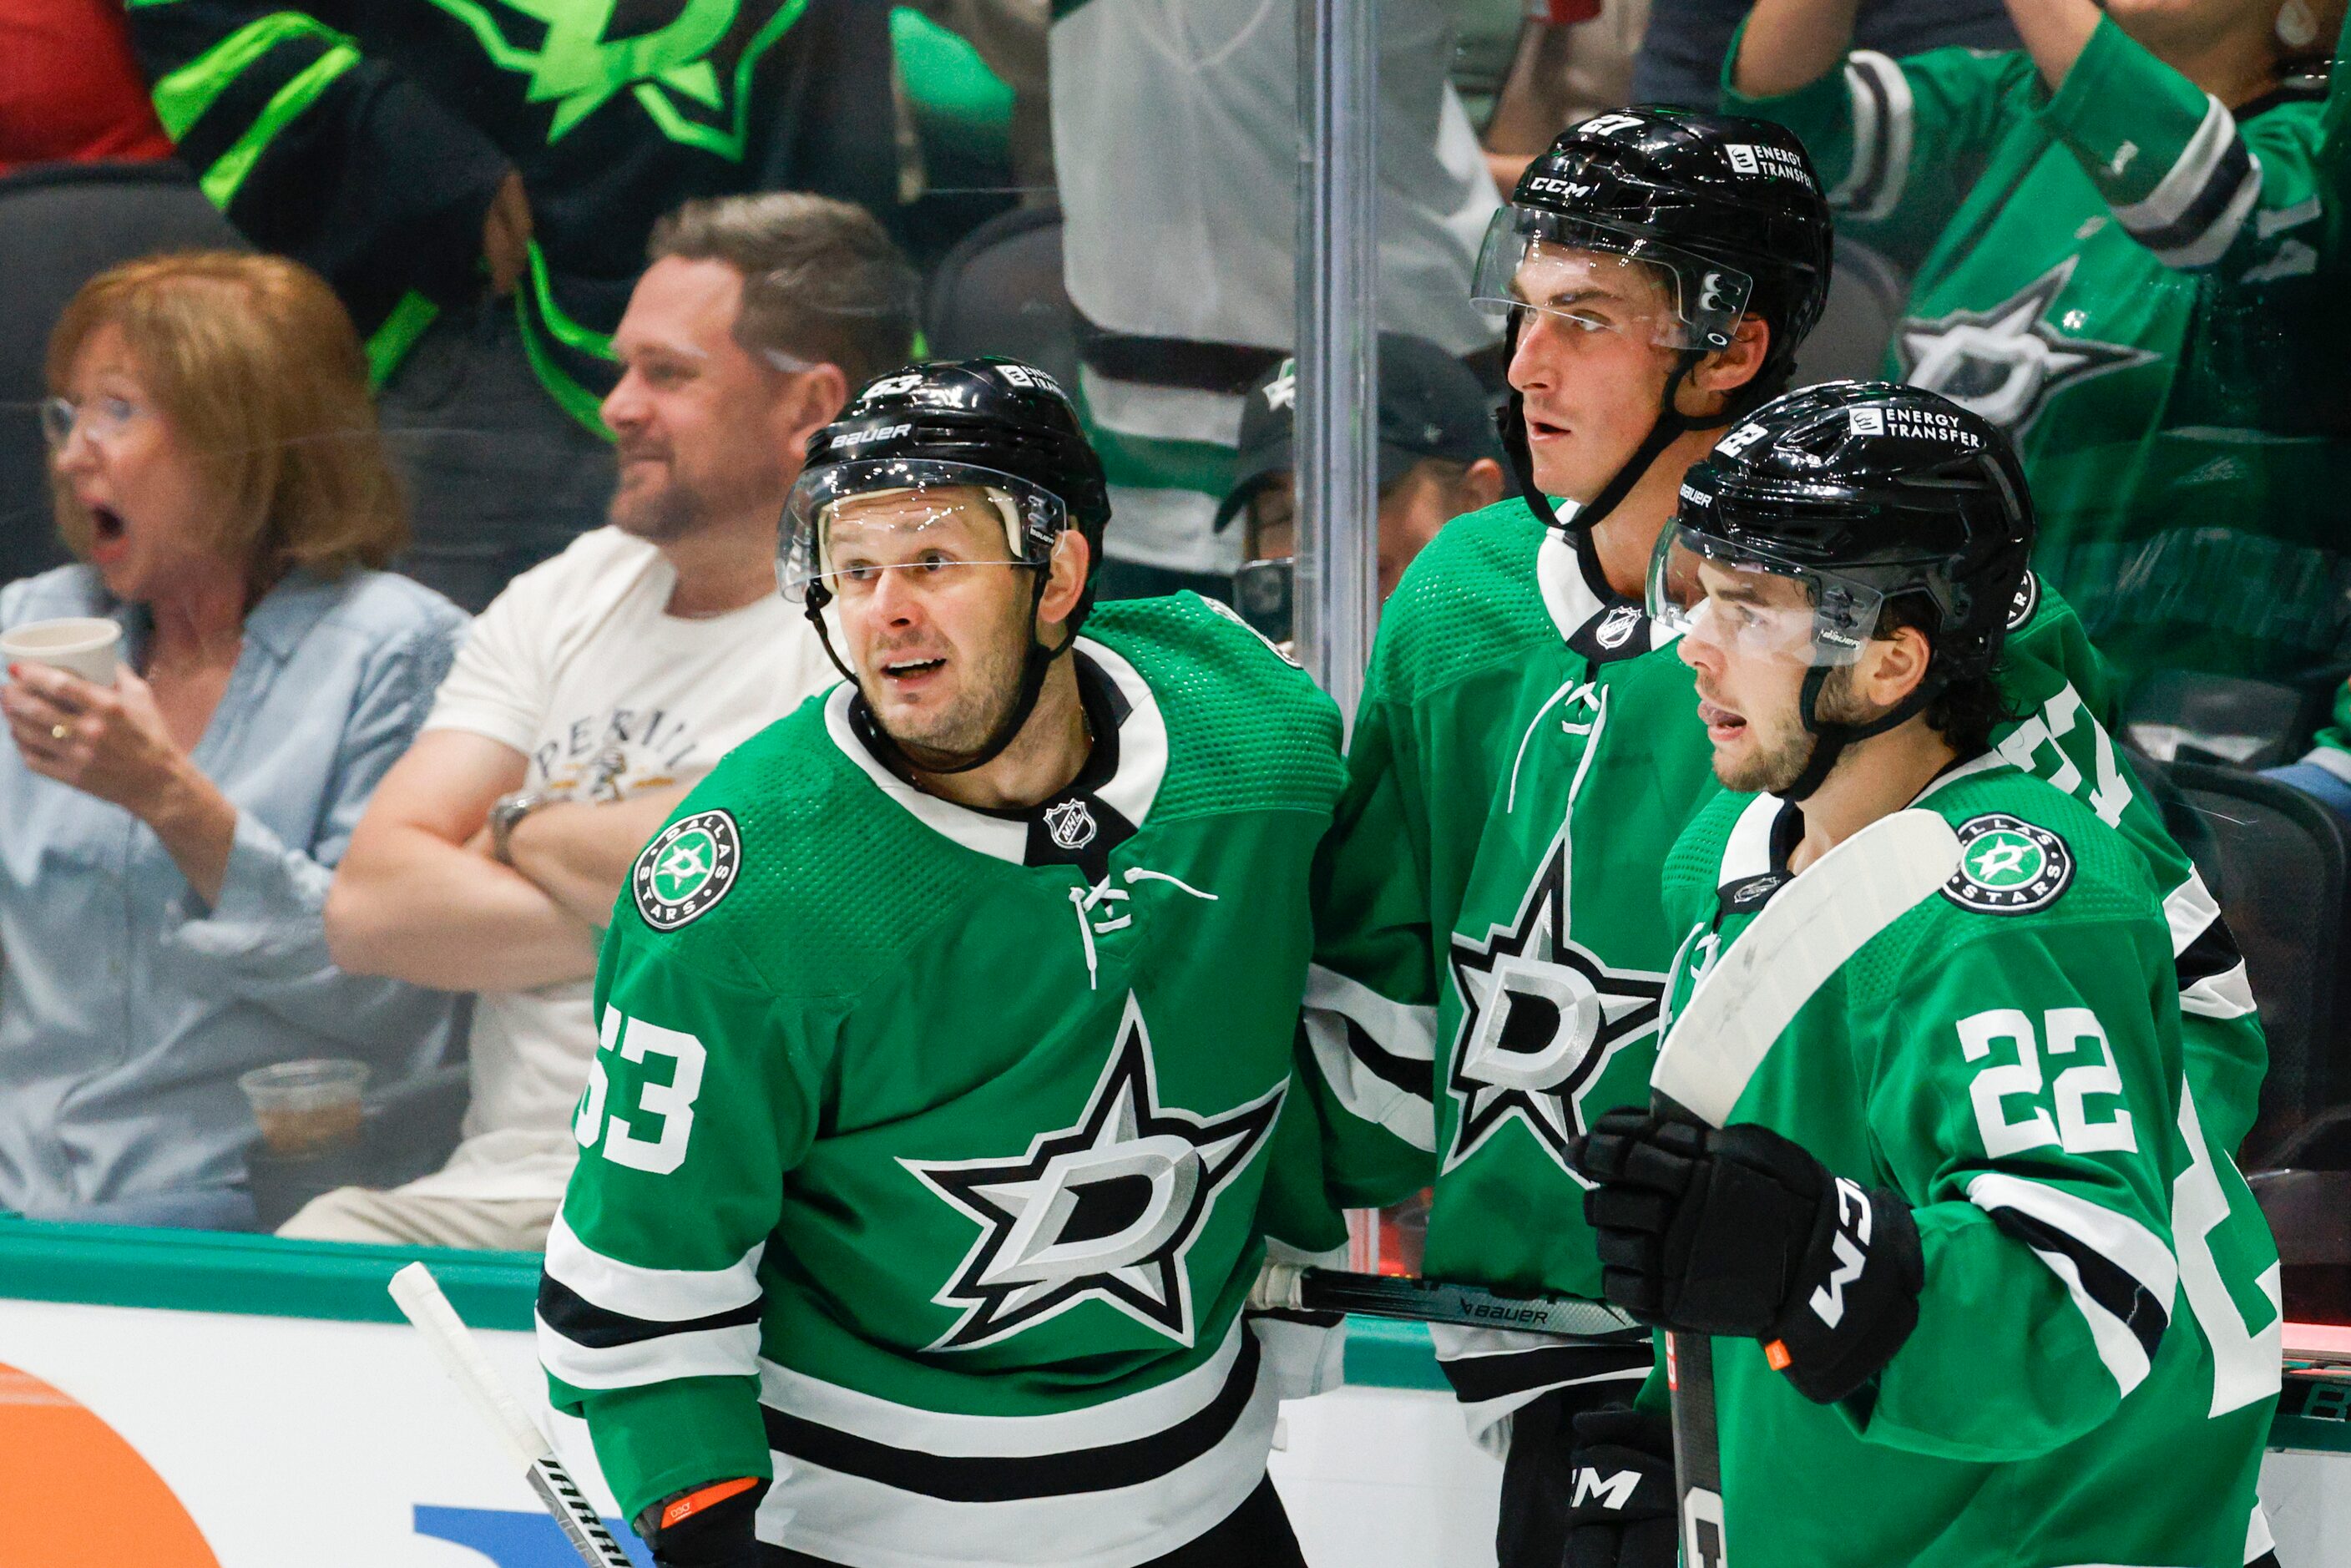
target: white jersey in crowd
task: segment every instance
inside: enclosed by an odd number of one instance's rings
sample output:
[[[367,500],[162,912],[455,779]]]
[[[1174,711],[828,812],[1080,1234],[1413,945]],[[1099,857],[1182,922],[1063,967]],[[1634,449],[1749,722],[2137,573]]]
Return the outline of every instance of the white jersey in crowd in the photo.
[[[1069,296],[1089,320],[1113,332],[1290,350],[1296,340],[1297,27],[1294,6],[1259,0],[1085,0],[1060,12],[1050,34],[1052,114]],[[1458,354],[1493,343],[1499,332],[1468,300],[1472,265],[1499,197],[1466,112],[1446,77],[1454,41],[1449,0],[1379,0],[1379,325],[1426,338]],[[1238,563],[1238,531],[1213,532],[1213,512],[1221,497],[1182,484],[1183,447],[1236,445],[1241,396],[1107,378],[1087,370],[1081,382],[1091,422],[1109,438],[1115,521],[1105,543],[1113,557],[1184,571],[1228,571]],[[1135,448],[1134,465],[1115,461],[1124,447]]]
[[[800,610],[775,594],[726,614],[695,620],[665,614],[675,572],[654,547],[612,528],[586,533],[559,556],[517,577],[475,622],[423,728],[472,731],[515,747],[529,758],[525,788],[553,790],[587,802],[609,802],[698,781],[728,751],[839,679]],[[472,1095],[461,1144],[445,1167],[402,1189],[415,1196],[559,1200],[578,1151],[569,1124],[597,1042],[589,978],[528,990],[479,996],[470,1035]]]

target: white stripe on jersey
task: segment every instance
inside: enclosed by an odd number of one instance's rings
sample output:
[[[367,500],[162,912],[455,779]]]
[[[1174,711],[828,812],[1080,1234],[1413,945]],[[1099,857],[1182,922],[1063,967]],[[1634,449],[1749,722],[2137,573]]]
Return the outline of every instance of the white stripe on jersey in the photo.
[[[750,1375],[758,1365],[761,1329],[758,1322],[671,1333],[610,1346],[590,1346],[568,1338],[535,1313],[537,1347],[542,1365],[553,1376],[578,1388],[594,1390],[634,1387],[696,1376],[739,1376]]]
[[[2113,206],[2114,217],[2135,235],[2159,231],[2179,223],[2206,192],[2238,138],[2237,124],[2225,106],[2209,93],[2205,116],[2171,168],[2151,192],[2139,202]]]
[[[1153,1387],[1092,1406],[1029,1416],[987,1416],[945,1413],[904,1405],[825,1381],[761,1357],[758,1368],[762,1403],[873,1443],[944,1457],[1028,1458],[1107,1447],[1150,1437],[1181,1423],[1213,1402],[1230,1376],[1249,1329],[1237,1314],[1223,1342],[1207,1359],[1190,1371]]]
[[[1998,1172],[1987,1172],[1971,1178],[1965,1189],[1970,1201],[1988,1213],[2005,1207],[2025,1215],[2068,1237],[2131,1277],[2167,1314],[2178,1291],[2179,1269],[2170,1249],[2156,1235],[2136,1220],[2058,1188]],[[2151,1362],[2132,1329],[2087,1290],[2073,1257],[2034,1247],[2034,1253],[2063,1281],[2090,1332],[2098,1354],[2126,1397],[2148,1374]]]
[[[2258,155],[2248,153],[2248,166],[2227,206],[2210,226],[2183,246],[2154,249],[2156,258],[2168,267],[2187,271],[2210,267],[2220,260],[2237,240],[2260,195],[2262,183],[2262,168]]]
[[[1861,221],[1881,221],[1892,215],[1905,194],[1914,137],[1914,99],[1906,77],[1895,60],[1877,51],[1855,50],[1847,58],[1844,73],[1853,118],[1855,151],[1848,175],[1826,195],[1831,206]]]
[[[1379,1075],[1351,1049],[1346,1023],[1352,1019],[1380,1050],[1405,1061],[1434,1064],[1436,1009],[1395,1003],[1338,972],[1315,965],[1310,967],[1301,1018],[1314,1061],[1326,1084],[1350,1115],[1384,1127],[1416,1148],[1433,1153],[1436,1147],[1434,1103]]]
[[[2182,1012],[2223,1020],[2245,1016],[2257,1010],[2246,967],[2241,959],[2227,970],[2200,978],[2179,993]],[[2186,880],[2172,890],[2163,901],[2175,958],[2194,944],[2220,915],[2220,905],[2199,873],[2191,868]]]
[[[762,1292],[756,1273],[766,1245],[764,1239],[731,1266],[713,1270],[655,1269],[630,1264],[597,1252],[580,1239],[559,1211],[549,1235],[544,1268],[549,1276],[598,1309],[629,1317],[659,1322],[685,1322],[729,1312],[758,1301]]]
[[[855,1568],[1009,1568],[1037,1563],[1045,1549],[1058,1568],[1134,1568],[1195,1540],[1230,1516],[1263,1480],[1279,1407],[1277,1381],[1262,1359],[1253,1390],[1231,1429],[1207,1451],[1164,1474],[1128,1486],[1049,1495],[961,1500],[910,1490],[779,1452],[773,1453],[777,1479],[759,1508],[756,1531],[762,1541]],[[998,1432],[1068,1418],[1058,1416],[980,1422]],[[912,1412],[929,1424],[978,1420]],[[1029,1446],[1024,1435],[1010,1438],[1016,1452]]]

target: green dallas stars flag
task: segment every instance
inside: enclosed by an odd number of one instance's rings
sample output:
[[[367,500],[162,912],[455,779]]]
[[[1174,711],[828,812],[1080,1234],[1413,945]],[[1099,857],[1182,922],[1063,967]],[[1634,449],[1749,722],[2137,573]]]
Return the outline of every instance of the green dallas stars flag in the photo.
[[[549,1243],[538,1337],[556,1406],[584,1416],[624,1513],[712,1479],[775,1475],[761,1537],[831,1562],[1134,1563],[1158,1556],[1225,1520],[1263,1479],[1278,1397],[1273,1362],[1238,1315],[1261,1259],[1260,1207],[1311,1227],[1322,1200],[1310,1120],[1284,1118],[1306,963],[1310,865],[1342,783],[1336,710],[1253,632],[1192,596],[1100,605],[1074,653],[1095,747],[1078,779],[1033,812],[972,811],[915,790],[883,763],[846,684],[730,753],[641,854],[609,932],[595,988],[601,1040],[575,1122],[583,1153]],[[1344,1232],[1321,1207],[1322,1244]]]
[[[1765,1057],[1730,1114],[1789,1136],[1845,1180],[1899,1193],[1919,1224],[1926,1275],[1917,1328],[1875,1380],[1837,1406],[1814,1405],[1769,1365],[1757,1341],[1717,1338],[1714,1356],[1727,1543],[1740,1568],[1976,1568],[1980,1564],[2164,1563],[2182,1568],[2237,1568],[2271,1547],[2254,1490],[2279,1380],[2278,1256],[2252,1196],[2189,1086],[2171,989],[2170,935],[2143,856],[2089,810],[1991,753],[1944,776],[1917,803],[1952,822],[1963,849],[1952,880],[1874,939],[1809,999]],[[1782,884],[1802,817],[1772,797],[1720,794],[1690,828],[1666,862],[1667,915],[1687,932],[1673,964],[1671,999],[1679,1003]]]
[[[1317,871],[1317,946],[1306,1028],[1335,1198],[1350,1205],[1384,1205],[1434,1183],[1423,1269],[1427,1276],[1517,1291],[1597,1294],[1598,1268],[1566,1147],[1604,1110],[1646,1101],[1666,971],[1679,936],[1659,905],[1659,868],[1680,831],[1718,790],[1689,672],[1638,608],[1592,586],[1573,547],[1514,499],[1448,524],[1407,573],[1384,610],[1349,758],[1350,786]],[[2220,1146],[2233,1150],[2253,1120],[2266,1056],[2245,975],[2215,902],[2134,779],[2104,726],[2114,698],[2107,674],[2068,605],[2031,579],[2012,612],[2001,680],[2022,718],[1998,734],[2002,756],[2075,795],[2138,849],[2164,898],[2199,1103]],[[1438,1355],[1479,1431],[1544,1389],[1575,1384],[1627,1394],[1646,1370],[1646,1355],[1614,1348],[1562,1347],[1538,1336],[1439,1327]]]
[[[1782,121],[1805,141],[1838,212],[1838,230],[1882,251],[1910,275],[1909,298],[1888,353],[1886,374],[1938,391],[2007,428],[2025,462],[2042,525],[2035,565],[2075,603],[2098,644],[2127,675],[2168,666],[2285,675],[2333,662],[2345,648],[2350,559],[2341,547],[2336,499],[2351,483],[2351,429],[2338,349],[2351,330],[2345,267],[2346,113],[2351,113],[2351,71],[2229,110],[2103,19],[2057,93],[2047,91],[2029,55],[1949,48],[1896,60],[1865,50],[1793,95],[1752,100],[1725,87],[1726,108]]]

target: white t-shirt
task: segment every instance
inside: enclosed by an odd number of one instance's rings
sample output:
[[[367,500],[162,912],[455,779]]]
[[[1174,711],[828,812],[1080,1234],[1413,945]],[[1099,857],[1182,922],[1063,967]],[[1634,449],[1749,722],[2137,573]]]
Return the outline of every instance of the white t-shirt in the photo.
[[[608,527],[581,536],[561,555],[517,577],[474,622],[423,728],[484,734],[528,757],[526,788],[550,789],[584,801],[607,802],[695,782],[731,749],[840,679],[799,609],[774,595],[722,616],[687,620],[664,613],[676,574],[654,547]],[[578,1151],[569,1124],[597,1043],[590,979],[478,996],[470,1039],[472,1097],[460,1145],[444,1169],[402,1189],[410,1193],[475,1198],[560,1198]]]

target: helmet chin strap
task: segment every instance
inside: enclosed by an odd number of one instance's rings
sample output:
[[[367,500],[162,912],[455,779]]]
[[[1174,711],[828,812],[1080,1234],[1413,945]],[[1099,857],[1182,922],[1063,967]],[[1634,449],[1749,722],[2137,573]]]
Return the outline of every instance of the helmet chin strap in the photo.
[[[1686,348],[1676,351],[1676,363],[1663,389],[1657,415],[1646,437],[1592,500],[1575,510],[1572,522],[1562,522],[1535,480],[1522,393],[1514,389],[1495,420],[1520,497],[1545,526],[1573,533],[1586,533],[1606,517],[1646,475],[1664,450],[1690,430],[1717,428],[1730,422],[1703,423],[1682,414],[1677,408],[1678,392],[1706,351]],[[1514,357],[1524,309],[1514,313],[1505,333],[1505,363]]]
[[[1925,709],[1941,689],[1941,682],[1925,682],[1885,714],[1861,723],[1824,722],[1818,719],[1816,704],[1829,673],[1829,666],[1814,665],[1807,671],[1801,692],[1800,716],[1805,730],[1816,737],[1811,756],[1792,784],[1777,793],[1782,800],[1801,803],[1823,784],[1848,746],[1895,728]]]
[[[875,718],[872,735],[892,756],[885,758],[901,771],[942,775],[960,774],[975,770],[996,759],[1019,736],[1033,714],[1052,664],[1074,645],[1077,634],[1074,626],[1058,647],[1047,648],[1031,634],[1016,701],[996,729],[980,747],[945,764],[916,761]],[[810,584],[804,600],[804,612],[813,626],[829,659],[851,684],[862,691],[858,676],[831,644],[821,613],[832,594],[820,584]],[[1029,617],[1032,629],[1050,574],[1040,565],[1032,594]]]

